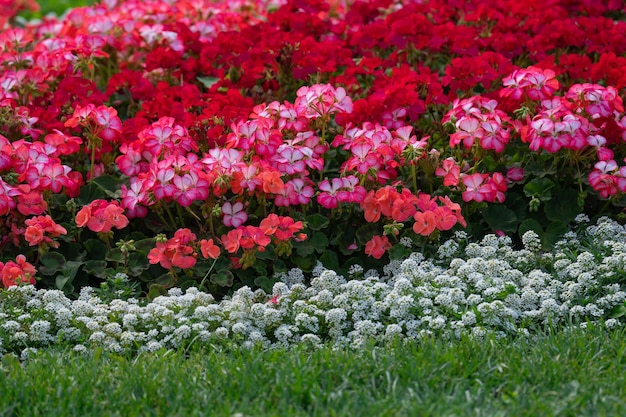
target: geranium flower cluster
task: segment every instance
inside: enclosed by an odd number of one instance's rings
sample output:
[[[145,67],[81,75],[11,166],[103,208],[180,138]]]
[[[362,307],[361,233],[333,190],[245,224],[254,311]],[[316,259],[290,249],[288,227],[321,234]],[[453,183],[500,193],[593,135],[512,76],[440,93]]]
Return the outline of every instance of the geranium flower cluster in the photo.
[[[330,343],[339,346],[358,346],[367,341],[414,340],[429,337],[453,338],[462,336],[483,337],[487,334],[525,336],[544,325],[557,326],[585,325],[592,321],[610,327],[619,326],[626,296],[619,283],[626,266],[626,228],[604,217],[592,225],[581,215],[579,232],[571,232],[550,252],[542,252],[535,232],[524,234],[524,249],[514,250],[508,237],[489,235],[477,242],[470,241],[462,231],[439,248],[439,259],[426,259],[421,253],[414,253],[404,260],[394,261],[386,267],[384,275],[354,267],[347,278],[319,265],[313,272],[310,286],[305,285],[303,272],[295,269],[283,274],[271,293],[244,287],[219,303],[209,294],[190,287],[185,291],[175,288],[149,302],[116,299],[109,303],[104,302],[93,288],[84,287],[77,300],[71,300],[58,290],[38,290],[31,286],[13,287],[1,295],[0,351],[16,353],[57,344],[73,346],[78,351],[99,347],[118,353],[125,353],[219,345],[233,348],[286,347],[301,343],[316,345]]]
[[[614,146],[622,143],[626,135],[626,117],[622,99],[615,88],[586,83],[573,85],[561,96],[556,96],[560,88],[553,71],[532,67],[516,71],[505,78],[499,94],[504,102],[504,106],[520,109],[523,105],[525,117],[521,120],[515,120],[498,108],[498,100],[477,96],[455,101],[452,108],[442,119],[442,123],[453,123],[455,131],[450,137],[450,147],[463,143],[466,150],[478,145],[485,150],[504,151],[513,131],[518,133],[521,141],[528,144],[528,150],[539,152],[544,151],[553,154],[565,149],[577,152],[579,162],[581,155],[596,156],[596,160],[587,176],[589,184],[604,199],[626,190],[626,181],[623,176],[626,172],[615,160]],[[435,175],[443,176],[446,185],[456,186],[460,177],[466,189],[463,193],[463,201],[504,201],[507,184],[502,174],[496,172],[490,177],[488,173],[464,174],[454,163],[454,158],[445,160]]]
[[[141,261],[171,269],[188,269],[190,280],[201,281],[191,270],[200,254],[225,270],[224,259],[233,268],[254,268],[268,290],[272,275],[267,266],[313,268],[315,255],[343,269],[354,254],[366,263],[403,252],[402,240],[424,245],[456,227],[471,224],[482,234],[494,229],[484,216],[491,203],[506,203],[508,191],[518,192],[536,178],[554,179],[562,190],[574,187],[580,193],[581,207],[598,207],[596,199],[613,199],[606,209],[615,215],[626,187],[623,144],[626,139],[626,117],[620,92],[625,86],[626,23],[621,2],[555,1],[548,8],[538,1],[496,0],[489,7],[471,2],[377,0],[373,1],[285,1],[245,0],[235,2],[131,0],[111,1],[70,11],[63,19],[49,18],[17,27],[0,4],[0,257],[11,262],[20,254],[35,264],[48,256],[50,265],[69,260],[81,264],[63,279],[55,279],[52,267],[46,284],[77,292],[72,282],[98,281],[114,268],[128,268],[129,256],[112,255],[111,238],[143,241],[132,260],[137,281],[152,282],[155,269]],[[75,260],[79,245],[98,259]],[[532,194],[535,201],[549,201],[552,195]],[[240,280],[250,284],[256,280],[249,274]],[[60,252],[53,263],[50,247]],[[90,240],[104,239],[106,248]]]

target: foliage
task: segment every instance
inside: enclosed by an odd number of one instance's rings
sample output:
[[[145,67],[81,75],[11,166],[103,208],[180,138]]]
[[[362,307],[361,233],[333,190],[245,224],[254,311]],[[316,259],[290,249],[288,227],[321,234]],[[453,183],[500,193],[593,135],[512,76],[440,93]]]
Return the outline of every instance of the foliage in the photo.
[[[122,273],[152,299],[172,287],[200,287],[219,298],[245,286],[271,291],[279,273],[296,268],[311,273],[318,261],[345,276],[353,265],[379,270],[391,260],[406,258],[412,245],[431,255],[441,240],[464,226],[476,239],[490,232],[511,234],[519,245],[526,231],[535,231],[546,249],[555,243],[578,213],[619,216],[625,205],[626,169],[623,165],[626,117],[621,96],[626,83],[623,73],[626,25],[619,5],[560,0],[549,8],[501,0],[488,7],[439,1],[406,4],[389,0],[362,2],[285,1],[279,4],[250,0],[238,3],[181,1],[169,5],[154,1],[107,2],[69,11],[68,15],[18,27],[9,16],[1,21],[0,130],[0,272],[6,286],[39,279],[39,285],[77,296],[83,286],[98,286]]]
[[[63,349],[28,353],[25,363],[6,355],[1,364],[3,375],[0,385],[3,394],[2,409],[21,415],[122,415],[126,416],[165,415],[202,416],[209,409],[214,416],[339,416],[396,416],[400,415],[453,416],[483,415],[533,417],[539,415],[616,416],[625,414],[624,347],[624,329],[608,331],[600,326],[589,326],[586,330],[576,329],[554,333],[549,331],[532,338],[447,341],[432,339],[418,343],[393,342],[381,347],[368,345],[359,350],[334,348],[328,345],[316,350],[304,345],[294,349],[226,351],[210,348],[188,351],[162,350],[132,358],[102,351],[80,353]],[[38,393],[30,397],[25,392]]]

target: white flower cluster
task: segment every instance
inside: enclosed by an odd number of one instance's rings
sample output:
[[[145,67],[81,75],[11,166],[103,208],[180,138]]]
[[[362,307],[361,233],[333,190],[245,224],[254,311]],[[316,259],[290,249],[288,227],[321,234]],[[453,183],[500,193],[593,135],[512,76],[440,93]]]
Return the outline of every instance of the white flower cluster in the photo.
[[[540,253],[540,239],[531,231],[523,236],[524,249],[514,250],[510,238],[488,235],[479,242],[468,243],[464,234],[442,245],[437,259],[426,259],[421,253],[413,253],[405,261],[389,264],[384,276],[356,267],[351,268],[349,280],[318,265],[308,287],[302,271],[294,270],[282,275],[283,280],[274,285],[273,294],[241,288],[230,297],[218,302],[209,294],[190,288],[185,291],[175,288],[149,302],[117,300],[105,304],[91,288],[84,288],[77,300],[71,300],[58,290],[38,290],[31,286],[12,287],[0,295],[0,352],[14,352],[26,357],[38,348],[63,343],[72,345],[79,353],[96,346],[115,352],[184,348],[199,344],[251,347],[285,347],[298,343],[317,345],[324,343],[357,346],[368,340],[384,341],[397,339],[416,340],[425,337],[483,336],[490,332],[497,335],[528,334],[531,329],[547,323],[553,325],[601,321],[611,328],[621,325],[624,318],[614,318],[614,313],[624,309],[626,297],[623,286],[626,281],[626,228],[606,217],[578,233],[568,233],[552,253]]]

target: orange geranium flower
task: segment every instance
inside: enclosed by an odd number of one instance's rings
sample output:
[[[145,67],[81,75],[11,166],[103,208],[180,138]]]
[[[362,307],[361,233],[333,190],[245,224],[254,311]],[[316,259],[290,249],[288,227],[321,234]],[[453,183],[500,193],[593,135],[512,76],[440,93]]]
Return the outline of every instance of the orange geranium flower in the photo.
[[[265,193],[275,194],[279,194],[283,189],[285,185],[281,178],[281,173],[277,171],[265,171],[258,175],[262,182],[262,188]]]
[[[371,240],[366,243],[365,249],[365,253],[370,256],[374,257],[376,259],[380,259],[384,255],[386,251],[390,249],[392,246],[387,237],[388,236],[377,236],[373,236]]]
[[[415,222],[413,226],[413,231],[419,235],[428,236],[434,231],[437,225],[437,216],[431,211],[427,211],[423,212],[415,212],[414,217]]]
[[[201,251],[204,258],[208,258],[217,259],[221,252],[219,246],[215,245],[213,239],[208,240],[204,239],[200,241]]]

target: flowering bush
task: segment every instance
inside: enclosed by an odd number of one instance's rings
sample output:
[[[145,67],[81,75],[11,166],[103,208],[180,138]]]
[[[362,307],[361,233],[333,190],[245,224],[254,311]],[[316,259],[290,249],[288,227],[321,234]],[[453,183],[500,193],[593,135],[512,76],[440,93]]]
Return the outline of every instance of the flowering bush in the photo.
[[[85,286],[76,300],[69,299],[59,290],[38,290],[33,286],[12,287],[0,295],[0,351],[26,355],[34,349],[67,343],[78,351],[101,347],[111,352],[128,353],[207,345],[229,347],[287,347],[297,343],[354,346],[373,340],[381,343],[397,339],[411,341],[432,337],[450,338],[463,336],[482,337],[488,334],[524,336],[543,326],[586,326],[590,321],[610,328],[622,325],[620,319],[626,312],[626,293],[622,289],[626,268],[626,228],[606,218],[590,226],[582,215],[579,230],[566,235],[551,252],[543,252],[537,233],[528,230],[523,236],[523,250],[512,249],[510,238],[487,235],[479,242],[472,242],[463,231],[442,244],[437,258],[427,259],[420,253],[413,253],[404,261],[392,261],[382,274],[355,266],[345,277],[318,264],[313,272],[310,286],[304,285],[305,274],[298,268],[281,274],[271,293],[244,287],[218,302],[209,294],[190,287],[185,292],[177,287],[147,303],[122,297],[122,285],[112,286],[107,294]],[[129,277],[117,277],[118,284]],[[115,295],[112,302],[106,295]]]
[[[476,238],[492,232],[511,234],[518,246],[527,231],[535,232],[545,248],[557,242],[578,213],[617,216],[624,207],[626,118],[622,98],[626,77],[618,68],[624,64],[624,10],[622,2],[557,1],[547,9],[541,2],[468,2],[330,1],[308,0],[203,2],[113,1],[70,11],[63,20],[49,18],[22,27],[0,20],[0,216],[0,258],[11,270],[4,285],[40,278],[40,285],[77,296],[83,286],[97,286],[123,272],[153,298],[173,286],[201,288],[219,298],[242,286],[271,290],[278,274],[296,268],[311,273],[318,262],[344,276],[355,265],[380,269],[391,260],[406,259],[413,244],[434,255],[438,240],[463,227]]]

